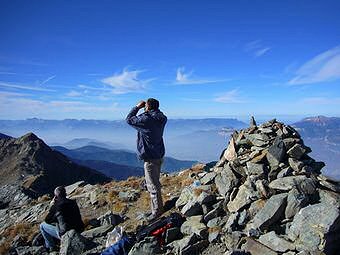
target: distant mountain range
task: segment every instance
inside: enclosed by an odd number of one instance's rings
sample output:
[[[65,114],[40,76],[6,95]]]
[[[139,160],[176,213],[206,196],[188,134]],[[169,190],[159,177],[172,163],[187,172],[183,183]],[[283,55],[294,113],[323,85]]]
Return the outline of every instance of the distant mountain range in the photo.
[[[24,120],[0,120],[0,132],[15,137],[20,136],[27,132],[33,131],[41,137],[50,145],[58,145],[70,150],[63,153],[77,160],[83,160],[82,164],[104,171],[103,167],[97,168],[98,164],[108,166],[108,163],[123,165],[130,161],[126,166],[141,168],[141,164],[134,155],[136,148],[136,131],[127,125],[124,120],[118,121],[76,120],[44,120],[35,118]],[[206,162],[218,160],[217,155],[227,146],[232,130],[243,128],[248,125],[235,119],[212,119],[169,119],[165,131],[164,139],[166,147],[166,155],[179,160],[188,160],[192,162],[199,161]],[[313,157],[326,163],[324,173],[340,179],[340,118],[332,117],[317,116],[304,119],[292,124],[301,134],[306,144],[311,147]],[[124,152],[128,155],[127,159],[113,162],[110,154],[105,151],[104,155],[110,155],[103,158],[98,157],[97,152],[72,151],[76,148],[87,147],[98,147],[114,151]],[[178,169],[182,166],[174,164],[170,166],[165,165],[165,169],[169,171]],[[73,156],[67,153],[77,154],[78,158]],[[121,154],[118,158],[123,157]],[[113,165],[111,169],[115,169]]]
[[[306,118],[292,125],[296,128],[303,138],[306,145],[308,145],[312,150],[311,156],[317,160],[325,162],[327,164],[323,170],[324,173],[335,178],[340,179],[340,117],[332,117],[318,116],[316,117],[312,117]]]
[[[43,139],[48,144],[62,146],[71,149],[92,145],[109,149],[120,149],[132,151],[136,151],[136,130],[131,127],[123,120],[108,121],[104,120],[77,120],[73,119],[59,120],[48,120],[34,118],[23,120],[0,120],[0,132],[10,135],[14,137],[18,137],[28,132],[33,132]],[[205,119],[169,119],[165,129],[164,138],[166,146],[166,155],[178,159],[183,160],[202,161],[207,162],[217,160],[216,156],[227,144],[229,137],[220,133],[223,130],[232,130],[247,127],[245,123],[236,119],[228,118],[207,118]],[[212,136],[207,135],[209,132]],[[89,139],[92,141],[85,141]]]
[[[80,180],[93,184],[112,180],[103,174],[87,167],[79,165],[71,161],[65,156],[59,152],[53,150],[33,133],[29,133],[19,138],[0,138],[0,186],[11,184],[19,185],[29,193],[39,195],[47,193],[52,193],[55,187],[61,185],[68,185]]]
[[[62,153],[72,159],[76,160],[77,162],[93,168],[102,172],[103,172],[104,166],[110,166],[109,162],[118,165],[129,166],[131,171],[133,166],[135,168],[136,175],[143,175],[143,161],[138,159],[136,153],[131,152],[122,150],[112,150],[104,148],[93,146],[87,146],[75,149],[69,149],[59,146],[53,146],[52,148]],[[169,157],[165,157],[164,162],[162,166],[162,171],[171,172],[175,172],[184,169],[189,168],[197,162],[193,161],[189,161],[179,160]]]

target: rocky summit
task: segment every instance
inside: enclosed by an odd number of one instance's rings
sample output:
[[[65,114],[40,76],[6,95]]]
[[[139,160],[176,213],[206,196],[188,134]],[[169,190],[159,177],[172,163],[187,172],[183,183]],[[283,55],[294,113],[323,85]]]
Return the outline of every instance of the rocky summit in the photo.
[[[162,217],[174,212],[180,213],[183,217],[183,224],[166,229],[163,241],[151,236],[138,240],[128,254],[216,254],[289,255],[314,255],[318,254],[335,255],[340,253],[340,183],[321,174],[324,163],[316,161],[308,155],[311,151],[294,128],[274,120],[258,125],[253,117],[250,127],[233,133],[227,147],[221,154],[219,161],[205,165],[199,165],[178,173],[162,176],[163,195],[167,210]],[[71,230],[62,237],[59,251],[52,254],[98,254],[105,249],[105,242],[110,232],[117,225],[122,226],[129,235],[136,235],[139,225],[146,225],[144,212],[149,210],[148,192],[142,189],[142,178],[130,178],[126,181],[109,183],[104,185],[91,185],[81,181],[67,187],[69,197],[76,199],[86,220],[86,231],[80,235]],[[40,199],[25,205],[25,211],[21,208],[8,208],[0,210],[1,225],[0,230],[1,237],[0,248],[11,254],[47,254],[38,240],[38,231],[21,231],[19,226],[24,220],[26,229],[34,229],[48,209],[49,199]]]
[[[27,196],[27,198],[37,197],[48,193],[52,193],[55,187],[61,185],[68,185],[80,180],[84,180],[90,183],[101,183],[112,180],[101,173],[91,169],[74,163],[62,154],[52,149],[33,133],[29,133],[21,137],[13,138],[8,136],[0,138],[0,203],[14,202],[14,197],[19,196]]]

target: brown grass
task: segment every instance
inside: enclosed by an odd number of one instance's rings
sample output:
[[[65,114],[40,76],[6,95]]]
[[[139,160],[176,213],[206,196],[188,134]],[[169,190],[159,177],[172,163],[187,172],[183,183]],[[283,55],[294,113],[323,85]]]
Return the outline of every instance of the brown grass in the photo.
[[[125,187],[129,187],[133,189],[139,189],[140,187],[141,181],[142,183],[142,178],[133,176],[129,177],[127,180],[123,181],[120,181],[119,184],[120,186]]]
[[[10,248],[10,246],[11,246],[9,241],[6,240],[6,241],[1,244],[0,247],[0,254],[8,254],[8,252]]]
[[[109,190],[107,197],[107,201],[111,204],[115,202],[114,201],[118,199],[118,196],[119,192],[115,190],[111,189],[110,188],[110,192]]]
[[[181,186],[182,188],[188,186],[190,186],[194,181],[194,179],[190,178],[188,178],[181,181]]]
[[[193,191],[194,195],[198,197],[202,192],[206,192],[202,189],[200,188],[195,188]]]
[[[26,242],[32,241],[33,238],[38,231],[38,225],[32,223],[22,222],[24,223],[17,224],[10,227],[5,230],[2,235],[6,238],[4,242],[0,245],[0,254],[7,254],[8,251],[10,247],[11,241],[18,235],[20,235]]]
[[[40,196],[38,199],[38,203],[41,203],[46,202],[51,200],[51,197],[48,195],[42,195],[44,196]]]
[[[219,231],[223,230],[222,229],[222,228],[218,226],[214,227],[208,228],[208,232],[211,233]]]

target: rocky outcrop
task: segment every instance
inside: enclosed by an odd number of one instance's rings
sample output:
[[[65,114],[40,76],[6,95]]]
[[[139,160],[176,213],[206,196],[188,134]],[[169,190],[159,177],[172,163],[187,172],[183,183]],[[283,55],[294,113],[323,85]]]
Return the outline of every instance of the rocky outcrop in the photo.
[[[65,156],[58,152],[53,150],[33,133],[29,133],[16,139],[14,138],[0,139],[0,186],[16,184],[20,188],[24,190],[26,194],[35,197],[48,193],[52,193],[55,187],[61,185],[68,185],[82,180],[92,184],[110,181],[110,178],[92,169],[75,164]]]
[[[206,172],[197,174],[194,183],[202,183],[205,190],[214,190],[210,193],[217,199],[206,205],[202,204],[195,195],[200,186],[188,187],[184,190],[176,204],[178,208],[193,207],[202,207],[204,211],[195,210],[195,216],[190,217],[182,224],[189,230],[182,232],[184,236],[183,240],[194,240],[190,236],[195,235],[197,239],[192,244],[205,240],[212,242],[223,242],[230,253],[239,252],[254,254],[303,254],[315,254],[322,252],[335,255],[340,248],[340,205],[339,182],[330,179],[320,174],[324,163],[317,162],[308,155],[312,150],[304,144],[297,131],[293,128],[273,120],[258,126],[252,117],[250,128],[233,133],[228,146],[215,166]],[[207,227],[209,235],[205,236],[194,230],[197,225],[202,232]],[[193,223],[193,217],[204,220]],[[187,224],[194,227],[188,229]]]
[[[321,174],[323,162],[317,162],[308,155],[311,151],[304,143],[297,131],[288,125],[272,120],[257,127],[254,117],[249,128],[233,133],[228,146],[222,153],[219,162],[173,175],[163,175],[163,189],[168,181],[166,196],[173,206],[170,211],[181,212],[185,220],[180,226],[172,226],[164,231],[163,238],[148,237],[138,241],[129,254],[197,254],[304,255],[319,254],[336,255],[340,248],[340,183]],[[87,208],[92,218],[88,220],[88,229],[80,235],[75,233],[69,233],[63,237],[61,255],[67,250],[72,254],[94,254],[104,250],[108,233],[117,225],[127,226],[126,222],[131,221],[136,225],[145,223],[144,214],[139,207],[148,195],[141,189],[139,180],[133,178],[112,188],[117,182],[113,182],[109,185],[92,185],[80,182],[67,187],[68,195],[77,201],[82,209]],[[41,215],[48,209],[49,201],[27,206],[32,201],[22,193],[13,191],[18,201],[26,206],[0,210],[0,231],[13,224],[13,218],[19,221],[39,222],[37,215]],[[16,249],[28,248],[29,242],[24,242],[19,238],[15,239]],[[132,207],[133,214],[128,217],[124,214]],[[94,217],[90,210],[96,210],[101,213]],[[119,213],[112,211],[112,208],[121,209]],[[172,180],[180,178],[180,185]],[[109,208],[103,206],[111,201]],[[37,252],[42,248],[36,247]]]

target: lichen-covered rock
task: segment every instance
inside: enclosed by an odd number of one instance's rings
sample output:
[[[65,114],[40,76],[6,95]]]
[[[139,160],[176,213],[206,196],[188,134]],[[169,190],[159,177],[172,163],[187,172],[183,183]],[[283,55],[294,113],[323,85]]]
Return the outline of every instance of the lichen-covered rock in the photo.
[[[266,246],[250,238],[247,238],[245,243],[246,244],[242,245],[242,249],[248,252],[250,252],[251,255],[275,255],[279,254],[277,253]]]
[[[221,195],[225,197],[226,197],[229,192],[239,183],[239,179],[237,178],[229,166],[230,165],[226,165],[226,167],[222,169],[223,170],[219,173],[217,175],[215,178],[215,183],[218,190],[220,194]]]
[[[255,216],[252,223],[251,222],[251,227],[256,229],[258,228],[262,230],[266,229],[280,219],[280,218],[283,214],[284,213],[287,201],[287,194],[283,193],[284,194],[280,194],[274,195],[268,199],[264,206]]]
[[[60,255],[78,255],[86,251],[86,250],[91,249],[93,245],[90,241],[74,230],[70,230],[63,235],[61,239],[60,246]]]
[[[290,239],[295,242],[297,250],[301,251],[304,250],[311,251],[320,250],[324,250],[326,254],[335,254],[336,248],[339,248],[340,234],[340,219],[339,204],[323,203],[318,203],[302,208],[295,216],[287,234]]]
[[[295,250],[295,245],[292,243],[288,241],[283,238],[279,237],[274,231],[271,231],[259,237],[258,241],[271,249],[277,252],[285,252],[291,250]]]

